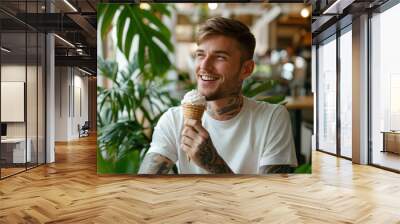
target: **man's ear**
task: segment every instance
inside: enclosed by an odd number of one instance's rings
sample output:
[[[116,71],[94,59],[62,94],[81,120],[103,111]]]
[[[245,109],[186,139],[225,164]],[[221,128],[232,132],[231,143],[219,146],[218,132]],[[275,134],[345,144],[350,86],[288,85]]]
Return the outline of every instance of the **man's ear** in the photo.
[[[244,62],[243,62],[240,75],[240,79],[243,80],[244,80],[252,74],[255,66],[255,64],[254,60],[248,60]]]

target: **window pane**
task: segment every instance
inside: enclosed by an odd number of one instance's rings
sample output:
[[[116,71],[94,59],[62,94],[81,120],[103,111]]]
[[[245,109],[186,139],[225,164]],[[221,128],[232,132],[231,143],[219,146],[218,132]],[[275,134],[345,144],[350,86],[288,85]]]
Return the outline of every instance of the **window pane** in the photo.
[[[392,135],[391,131],[400,131],[400,112],[399,108],[400,84],[400,70],[398,56],[400,50],[400,46],[398,42],[400,38],[400,33],[397,28],[400,20],[400,4],[399,4],[380,14],[374,15],[371,20],[372,32],[372,52],[371,56],[372,60],[372,79],[371,77],[372,95],[371,103],[372,129],[372,163],[398,170],[400,170],[400,138],[400,133]],[[384,139],[384,132],[389,132],[386,136],[390,138]]]
[[[336,41],[335,39],[323,45],[320,45],[318,49],[318,95],[318,149],[325,151],[332,153],[336,153]]]
[[[340,77],[340,119],[341,123],[340,127],[341,141],[341,155],[347,157],[352,158],[352,32],[350,31],[340,36],[340,70],[341,68]]]

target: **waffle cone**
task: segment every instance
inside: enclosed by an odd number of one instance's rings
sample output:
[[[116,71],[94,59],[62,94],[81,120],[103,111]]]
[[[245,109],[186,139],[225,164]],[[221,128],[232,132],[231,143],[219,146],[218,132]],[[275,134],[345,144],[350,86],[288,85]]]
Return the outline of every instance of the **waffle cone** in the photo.
[[[205,106],[201,105],[197,105],[185,104],[183,106],[182,104],[184,116],[185,119],[192,119],[196,120],[201,121],[202,116],[205,110]]]

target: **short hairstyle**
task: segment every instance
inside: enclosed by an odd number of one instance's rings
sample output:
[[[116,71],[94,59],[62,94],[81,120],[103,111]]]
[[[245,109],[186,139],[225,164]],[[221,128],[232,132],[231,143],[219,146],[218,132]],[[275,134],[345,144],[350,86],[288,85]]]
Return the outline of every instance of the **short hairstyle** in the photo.
[[[237,20],[221,17],[215,17],[209,19],[203,24],[199,27],[198,34],[197,43],[199,44],[205,37],[213,35],[221,35],[235,39],[238,43],[242,52],[241,61],[253,59],[253,57],[256,41],[254,36],[246,25]]]

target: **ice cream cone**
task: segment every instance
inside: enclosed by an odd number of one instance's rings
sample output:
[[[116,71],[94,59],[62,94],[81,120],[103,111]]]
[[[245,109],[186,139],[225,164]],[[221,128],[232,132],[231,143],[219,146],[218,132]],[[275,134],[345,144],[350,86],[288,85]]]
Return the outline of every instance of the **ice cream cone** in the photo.
[[[184,104],[183,106],[182,104],[184,116],[185,119],[192,119],[196,120],[201,121],[201,119],[205,110],[205,106],[201,105]]]

